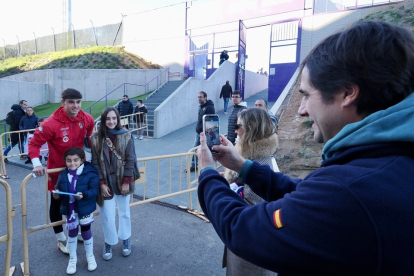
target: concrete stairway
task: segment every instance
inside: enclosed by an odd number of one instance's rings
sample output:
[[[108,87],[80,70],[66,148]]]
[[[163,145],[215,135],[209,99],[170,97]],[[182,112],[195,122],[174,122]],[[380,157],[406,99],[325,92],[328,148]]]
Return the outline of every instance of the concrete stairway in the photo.
[[[185,80],[181,80],[179,81],[170,81],[148,99],[143,102],[147,107],[148,115],[147,113],[148,119],[148,123],[149,137],[153,137],[154,121],[154,110],[169,96],[183,83],[185,82]]]

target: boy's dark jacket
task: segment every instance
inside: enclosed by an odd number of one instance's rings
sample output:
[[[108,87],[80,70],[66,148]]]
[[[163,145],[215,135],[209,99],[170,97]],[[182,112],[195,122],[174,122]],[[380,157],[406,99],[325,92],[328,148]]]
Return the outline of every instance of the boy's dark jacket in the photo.
[[[84,164],[84,168],[76,183],[76,192],[82,192],[83,196],[82,200],[76,200],[77,208],[79,217],[82,217],[86,215],[91,213],[96,210],[96,198],[99,192],[99,178],[98,173],[95,167],[89,162],[85,160]],[[67,176],[68,172],[68,168],[64,168],[66,169],[60,173],[56,187],[59,191],[66,192],[70,192],[70,183]],[[61,214],[65,215],[69,215],[69,195],[60,195],[59,200],[62,200],[60,210]]]

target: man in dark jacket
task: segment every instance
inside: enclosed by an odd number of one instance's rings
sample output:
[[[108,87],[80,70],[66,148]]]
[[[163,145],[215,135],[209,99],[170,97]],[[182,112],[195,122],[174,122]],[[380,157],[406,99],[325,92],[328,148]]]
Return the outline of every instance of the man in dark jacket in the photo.
[[[200,134],[203,130],[202,119],[204,115],[209,114],[215,114],[215,112],[214,103],[210,100],[207,99],[207,94],[203,91],[202,91],[198,93],[198,101],[200,105],[199,108],[198,115],[198,119],[196,127],[196,133],[195,138],[194,147],[196,147],[200,145]],[[198,160],[193,156],[190,170],[191,172],[195,171],[197,166]]]
[[[237,134],[235,133],[238,113],[242,110],[247,108],[247,104],[246,102],[242,102],[241,92],[239,91],[234,91],[232,95],[232,101],[234,105],[232,112],[228,118],[228,130],[227,139],[231,141],[234,144],[236,140]]]
[[[21,100],[18,104],[14,104],[10,107],[13,111],[13,117],[14,119],[13,124],[10,125],[10,131],[20,131],[19,124],[21,120],[21,119],[25,114],[27,105],[27,101],[25,100]],[[24,137],[23,133],[17,134],[19,133],[14,133],[10,135],[11,144],[6,148],[3,154],[3,156],[7,156],[7,155],[12,148],[16,145],[18,145],[21,153],[24,151],[23,142],[24,144]],[[26,156],[26,158],[22,156],[19,160],[23,160],[27,158]],[[4,160],[7,164],[9,162],[6,157]]]
[[[271,171],[269,167],[243,158],[223,136],[223,144],[212,148],[221,153],[214,158],[224,166],[235,171],[254,193],[267,201],[250,207],[238,194],[230,190],[226,181],[214,168],[215,162],[205,142],[205,137],[201,134],[201,146],[198,151],[200,169],[198,193],[200,205],[225,245],[235,254],[252,263],[283,275],[411,275],[414,270],[414,203],[414,187],[412,177],[414,166],[414,95],[413,91],[414,61],[414,36],[412,32],[401,27],[380,21],[361,22],[328,37],[319,43],[304,60],[301,67],[300,93],[304,95],[298,111],[300,116],[307,116],[313,124],[315,142],[326,143],[322,152],[322,166],[302,180]]]
[[[146,118],[145,114],[147,114],[147,107],[143,104],[142,100],[137,100],[137,105],[135,106],[134,113],[142,113],[134,116],[134,121],[137,125],[138,130],[137,133],[138,136],[134,139],[138,139],[142,140],[143,138],[143,132],[144,130],[139,128],[142,128],[144,123],[144,118]]]
[[[232,97],[232,88],[228,81],[227,80],[225,85],[223,85],[220,95],[220,100],[223,96],[224,104],[224,114],[227,114],[227,110],[228,104],[230,97]]]
[[[124,95],[122,101],[118,103],[118,111],[120,115],[120,116],[124,116],[129,115],[133,113],[133,105],[131,101],[129,100],[128,95]],[[121,119],[121,124],[125,126],[125,128],[129,129],[129,126],[130,118],[128,117],[129,118]]]

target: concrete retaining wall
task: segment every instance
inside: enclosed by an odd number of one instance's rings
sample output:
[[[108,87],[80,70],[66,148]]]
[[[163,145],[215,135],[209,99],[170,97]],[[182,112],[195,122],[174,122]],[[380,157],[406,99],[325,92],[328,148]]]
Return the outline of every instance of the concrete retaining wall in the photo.
[[[214,102],[216,112],[220,111],[224,109],[223,100],[219,98],[222,87],[228,79],[234,90],[235,84],[236,65],[228,61],[226,61],[212,74],[208,80],[202,80],[191,77],[172,94],[159,106],[154,110],[154,138],[160,138],[172,132],[197,121],[198,117],[198,111],[199,105],[197,99],[198,93],[202,91],[206,92],[209,100]],[[249,97],[267,88],[267,77],[252,72],[246,71],[246,78],[245,97]]]
[[[45,83],[24,82],[12,81],[0,80],[0,98],[2,99],[0,102],[0,120],[3,120],[11,109],[10,109],[13,104],[18,104],[20,100],[26,100],[30,106],[36,106],[48,103],[48,87]]]
[[[268,88],[268,76],[264,75],[257,74],[256,72],[248,71],[246,69],[245,74],[245,87],[244,98],[248,98],[253,95]]]
[[[302,37],[300,58],[301,62],[317,44],[322,40],[332,34],[351,25],[371,13],[384,9],[384,6],[379,6],[375,7],[372,7],[346,11],[337,12],[315,15],[308,17],[303,17],[302,28]]]
[[[49,69],[41,70],[31,71],[7,77],[1,79],[0,83],[5,80],[34,83],[44,83],[47,87],[47,102],[54,103],[60,102],[61,98],[61,92],[67,88],[73,88],[79,90],[83,95],[83,100],[90,101],[94,101],[100,99],[113,90],[124,83],[138,84],[143,86],[129,85],[125,85],[125,93],[131,97],[135,97],[140,95],[145,94],[145,84],[161,73],[164,69]],[[124,88],[122,85],[118,90],[108,97],[109,100],[120,99],[124,93]],[[157,78],[149,84],[149,91],[157,89]],[[166,73],[159,78],[159,82],[165,82],[167,75]]]

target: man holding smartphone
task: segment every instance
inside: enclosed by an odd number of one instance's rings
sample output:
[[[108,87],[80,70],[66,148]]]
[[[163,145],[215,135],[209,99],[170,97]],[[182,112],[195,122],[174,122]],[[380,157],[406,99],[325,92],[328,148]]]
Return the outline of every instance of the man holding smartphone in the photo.
[[[326,38],[317,45],[304,60],[301,66],[300,94],[304,95],[297,114],[308,118],[313,124],[315,142],[324,143],[321,168],[311,173],[304,179],[295,179],[281,173],[275,173],[267,166],[243,158],[225,137],[221,135],[221,145],[213,147],[219,154],[213,157],[207,147],[203,133],[198,153],[201,171],[199,178],[198,194],[200,205],[225,245],[236,255],[254,264],[283,275],[411,275],[414,270],[414,203],[414,189],[412,173],[414,169],[414,35],[410,30],[380,21],[367,21],[358,23]],[[214,169],[216,160],[224,166],[237,172],[239,177],[259,196],[267,201],[251,206],[229,188],[226,180]]]
[[[203,130],[203,116],[207,114],[215,114],[215,112],[214,103],[210,100],[207,99],[207,93],[203,91],[198,92],[198,101],[200,105],[199,108],[198,115],[198,119],[196,127],[196,133],[195,138],[194,147],[196,147],[200,145],[200,134]],[[193,156],[191,164],[190,171],[194,172],[197,168],[198,159]]]

